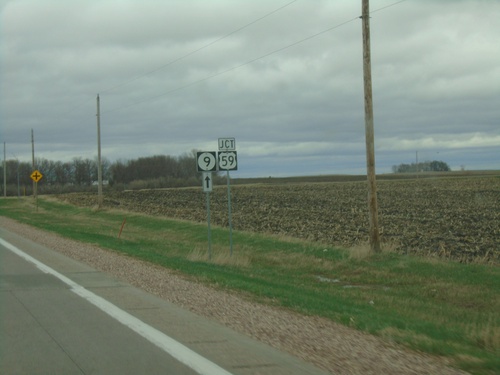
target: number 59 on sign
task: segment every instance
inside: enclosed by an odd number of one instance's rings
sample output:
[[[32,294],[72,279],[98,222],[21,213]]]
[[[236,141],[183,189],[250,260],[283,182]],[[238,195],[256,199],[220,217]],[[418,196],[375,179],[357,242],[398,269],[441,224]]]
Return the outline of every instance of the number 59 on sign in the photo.
[[[219,170],[237,170],[237,153],[236,151],[233,151],[229,152],[219,152],[218,155],[218,162]]]

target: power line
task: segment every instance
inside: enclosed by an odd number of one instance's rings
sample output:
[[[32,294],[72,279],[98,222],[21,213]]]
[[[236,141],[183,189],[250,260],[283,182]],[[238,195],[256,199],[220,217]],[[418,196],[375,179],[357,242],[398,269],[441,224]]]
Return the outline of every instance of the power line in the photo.
[[[147,102],[151,102],[178,91],[185,89],[203,82],[228,73],[267,57],[283,51],[292,47],[300,44],[348,24],[359,19],[361,17],[357,16],[353,18],[331,27],[317,33],[311,35],[285,46],[265,54],[253,59],[232,67],[197,80],[167,91],[162,94],[150,97],[143,100],[111,109],[102,113],[104,114],[111,113],[123,109],[139,105]],[[409,0],[401,0],[370,12],[372,14],[386,9],[402,3]],[[217,40],[220,40],[250,25],[249,24]],[[296,0],[272,12],[274,13],[296,1]],[[170,63],[154,71],[162,69],[172,63]],[[181,57],[173,61],[178,61],[185,57]],[[268,16],[269,14],[259,19],[259,20]],[[215,41],[208,45],[215,44]],[[257,20],[250,24],[257,22]]]
[[[180,61],[201,51],[213,45],[230,36],[235,34],[256,23],[289,6],[299,0],[294,0],[274,10],[239,28],[234,30],[223,36],[216,39],[211,42],[188,53],[172,60],[165,64],[157,68],[135,77],[129,80],[122,83],[100,91],[100,93],[105,93],[127,85],[140,79],[164,69],[175,63]]]
[[[221,37],[216,39],[209,43],[171,61],[157,68],[137,76],[119,84],[100,91],[99,90],[100,94],[112,91],[118,88],[123,87],[127,85],[140,79],[164,69],[173,64],[199,52],[209,47],[230,36],[235,34],[244,29],[274,14],[298,1],[299,0],[294,0],[283,5],[264,15],[245,25],[236,29]],[[73,112],[87,104],[91,101],[90,97],[88,100],[70,109],[63,115],[67,115]],[[135,105],[145,102],[150,100],[148,99],[145,100],[131,105]],[[128,106],[126,106],[119,108],[124,108]],[[111,111],[107,111],[106,113]]]
[[[396,2],[383,7],[377,9],[369,12],[371,13],[369,14],[373,14],[375,13],[386,9],[397,5],[404,2],[409,1],[407,0],[401,0]]]
[[[330,31],[341,27],[349,23],[359,19],[359,17],[354,18],[307,37],[263,55],[248,61],[224,70],[205,77],[203,78],[178,87],[156,96],[150,97],[141,101],[114,108],[102,113],[109,113],[141,104],[147,102],[154,101],[162,97],[170,94],[174,92],[182,90],[211,79],[230,72],[255,62],[262,59],[283,51],[287,49],[302,43],[326,33]]]

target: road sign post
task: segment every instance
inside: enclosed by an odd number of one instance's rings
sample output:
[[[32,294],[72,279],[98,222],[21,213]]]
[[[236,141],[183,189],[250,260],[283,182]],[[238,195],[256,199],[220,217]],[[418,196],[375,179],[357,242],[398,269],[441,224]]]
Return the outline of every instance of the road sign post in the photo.
[[[210,193],[213,187],[212,171],[217,171],[217,153],[212,151],[205,151],[201,152],[197,152],[196,158],[197,162],[197,171],[202,172],[202,186],[203,190],[206,194],[207,225],[208,249],[208,257],[210,261],[212,256],[211,251],[211,227],[210,220],[211,222],[210,213]]]
[[[237,170],[237,156],[235,138],[219,138],[218,142],[219,146],[218,161],[218,166],[219,170],[226,170],[227,174],[227,183],[228,205],[228,217],[229,231],[230,253],[231,257],[233,253],[232,226],[232,211],[231,202],[230,179],[230,170]]]
[[[211,244],[211,231],[210,204],[210,192],[207,191],[205,194],[206,194],[206,199],[207,219],[207,227],[208,247],[208,257],[210,261],[212,257]]]
[[[36,210],[38,213],[38,199],[37,188],[38,182],[42,179],[43,175],[37,170],[35,170],[30,176],[34,183],[34,194],[36,205]]]
[[[208,255],[210,261],[211,259],[211,227],[210,220],[211,222],[210,215],[210,194],[213,188],[212,173],[210,172],[202,172],[202,184],[203,190],[206,194],[206,206],[207,212],[208,242]]]
[[[208,235],[208,247],[209,259],[211,259],[211,238],[210,215],[210,193],[213,188],[212,172],[221,170],[225,170],[227,174],[228,208],[229,237],[230,247],[230,257],[233,253],[231,202],[230,179],[230,170],[237,170],[238,165],[235,138],[218,138],[219,152],[209,151],[205,151],[197,152],[196,157],[197,167],[197,171],[202,172],[202,186],[203,190],[206,194],[206,200]]]

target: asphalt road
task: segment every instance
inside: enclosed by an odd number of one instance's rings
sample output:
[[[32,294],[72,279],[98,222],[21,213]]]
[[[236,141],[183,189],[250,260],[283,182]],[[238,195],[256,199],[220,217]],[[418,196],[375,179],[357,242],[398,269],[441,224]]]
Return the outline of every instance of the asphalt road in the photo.
[[[0,374],[135,374],[171,374],[242,375],[257,374],[318,375],[326,373],[295,358],[149,294],[115,278],[0,228]]]

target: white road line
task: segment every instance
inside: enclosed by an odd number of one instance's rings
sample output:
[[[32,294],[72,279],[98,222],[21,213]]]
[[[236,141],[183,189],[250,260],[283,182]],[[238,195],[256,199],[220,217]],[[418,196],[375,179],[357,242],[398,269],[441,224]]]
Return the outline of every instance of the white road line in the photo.
[[[55,276],[70,287],[73,292],[85,299],[124,325],[128,327],[143,337],[169,354],[180,362],[186,365],[201,375],[232,375],[232,374],[210,361],[158,330],[150,326],[99,296],[91,292],[55,270],[27,254],[8,242],[0,238],[0,244],[6,248],[34,265],[43,272]]]

